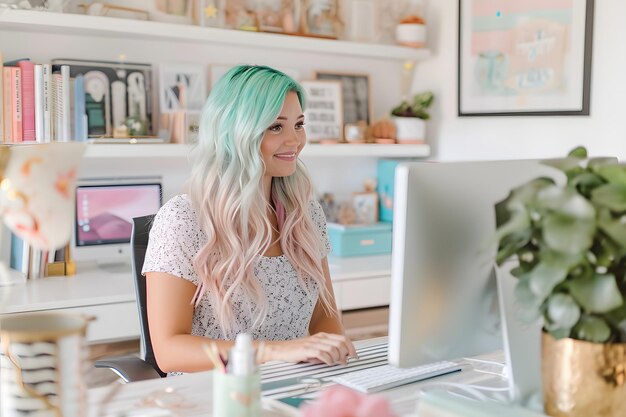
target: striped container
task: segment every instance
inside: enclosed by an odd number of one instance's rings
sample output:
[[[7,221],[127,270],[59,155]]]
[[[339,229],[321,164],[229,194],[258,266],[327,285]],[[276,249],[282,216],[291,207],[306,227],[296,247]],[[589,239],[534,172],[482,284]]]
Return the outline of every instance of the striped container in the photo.
[[[87,415],[86,404],[86,388],[84,378],[88,364],[85,338],[88,319],[80,315],[45,313],[3,317],[0,321],[0,415],[4,417],[24,417],[28,416],[47,417],[83,417]]]

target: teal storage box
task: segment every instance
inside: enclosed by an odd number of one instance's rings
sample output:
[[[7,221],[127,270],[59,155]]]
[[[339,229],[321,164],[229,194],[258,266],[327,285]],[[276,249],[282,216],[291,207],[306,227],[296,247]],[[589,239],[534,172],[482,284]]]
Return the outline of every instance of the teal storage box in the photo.
[[[379,220],[382,222],[393,222],[394,181],[395,175],[395,170],[398,164],[406,162],[411,162],[418,161],[418,159],[412,158],[404,158],[402,159],[379,159],[377,166],[377,191],[379,199]]]
[[[360,256],[384,254],[391,253],[392,239],[392,227],[391,223],[379,223],[368,225],[343,225],[335,223],[328,223],[328,233],[332,248],[331,255],[341,257]]]

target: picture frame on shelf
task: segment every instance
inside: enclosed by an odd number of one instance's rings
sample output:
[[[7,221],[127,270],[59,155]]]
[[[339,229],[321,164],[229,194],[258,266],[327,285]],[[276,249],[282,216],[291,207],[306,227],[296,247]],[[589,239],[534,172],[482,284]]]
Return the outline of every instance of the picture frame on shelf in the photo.
[[[378,222],[378,194],[375,192],[358,192],[353,194],[352,198],[352,202],[356,215],[356,223],[366,225]]]
[[[343,110],[344,114],[343,119],[344,123],[352,123],[356,124],[360,121],[365,121],[368,126],[372,123],[371,108],[371,103],[369,74],[347,73],[338,73],[322,71],[316,71],[314,77],[317,80],[326,80],[339,81],[342,86],[342,90]]]
[[[246,30],[251,31],[259,31],[259,23],[255,9],[248,0],[228,0],[225,4],[224,16],[225,22],[225,27],[232,29]]]
[[[301,0],[302,5],[300,23],[300,33],[306,36],[320,37],[324,38],[337,39],[342,37],[345,28],[345,24],[343,20],[343,0]]]
[[[305,122],[307,137],[307,141],[314,143],[336,143],[342,141],[343,121],[343,113],[342,86],[340,82],[330,80],[318,81],[302,81],[301,84],[306,94]]]
[[[255,11],[259,30],[264,32],[281,33],[296,33],[299,21],[299,12],[300,0],[258,0],[255,4]]]
[[[152,68],[151,64],[99,61],[64,59],[52,59],[51,65],[68,65],[70,69],[70,78],[74,78],[81,73],[84,78],[84,83],[87,119],[87,129],[88,137],[111,137],[115,128],[126,124],[127,119],[131,118],[146,122],[146,134],[151,136],[153,127],[152,78]]]
[[[205,67],[201,64],[163,63],[159,65],[159,93],[160,113],[166,113],[184,111],[201,111],[207,98],[206,77]]]
[[[214,27],[221,28],[225,26],[225,12],[226,0],[197,0],[198,2],[194,10],[195,18],[195,23],[200,26],[207,27]]]
[[[118,2],[126,4],[146,4],[142,7],[147,9],[150,17],[150,20],[162,22],[182,24],[193,24],[193,9],[195,0],[115,0]]]
[[[491,2],[484,0],[459,0],[458,101],[458,116],[541,116],[564,115],[589,115],[590,108],[591,62],[594,0],[574,0],[565,3],[552,0],[541,2],[522,2],[513,6],[512,2]],[[514,19],[506,17],[514,6]]]

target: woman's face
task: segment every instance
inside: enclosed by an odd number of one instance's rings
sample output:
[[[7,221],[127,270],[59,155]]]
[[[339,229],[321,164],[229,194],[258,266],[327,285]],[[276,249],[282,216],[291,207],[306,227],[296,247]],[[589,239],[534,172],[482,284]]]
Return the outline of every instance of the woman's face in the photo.
[[[298,155],[306,143],[306,136],[304,128],[304,115],[296,92],[289,92],[286,97],[282,108],[277,118],[266,131],[262,139],[261,146],[261,154],[266,167],[265,176],[271,178],[289,176],[295,172]]]

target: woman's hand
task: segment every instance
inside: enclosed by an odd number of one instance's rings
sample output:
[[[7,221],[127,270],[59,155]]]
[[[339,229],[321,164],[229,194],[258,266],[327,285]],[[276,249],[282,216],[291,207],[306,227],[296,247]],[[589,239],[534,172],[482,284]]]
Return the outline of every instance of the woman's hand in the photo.
[[[357,354],[352,342],[344,335],[320,332],[310,336],[299,339],[284,341],[268,341],[264,342],[264,353],[262,358],[260,358],[262,362],[277,360],[285,361],[294,363],[301,362],[320,362],[330,365],[338,363],[346,364],[349,357],[357,358]]]

